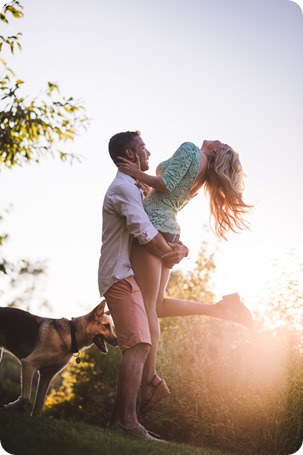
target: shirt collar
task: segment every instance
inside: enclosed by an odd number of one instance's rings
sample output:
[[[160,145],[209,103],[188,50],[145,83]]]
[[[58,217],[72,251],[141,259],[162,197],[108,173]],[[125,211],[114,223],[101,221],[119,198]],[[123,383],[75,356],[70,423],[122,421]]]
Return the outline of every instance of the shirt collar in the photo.
[[[116,176],[119,178],[129,182],[130,183],[134,184],[139,190],[142,194],[143,196],[145,189],[142,184],[138,181],[137,181],[132,177],[126,174],[119,170],[118,169]]]

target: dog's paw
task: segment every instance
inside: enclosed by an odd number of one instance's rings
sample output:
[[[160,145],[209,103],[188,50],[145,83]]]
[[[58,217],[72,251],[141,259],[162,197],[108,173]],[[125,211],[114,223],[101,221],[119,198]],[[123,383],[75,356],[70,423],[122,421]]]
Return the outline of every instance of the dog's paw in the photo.
[[[16,401],[12,402],[9,403],[3,406],[2,409],[4,411],[23,412],[24,412],[28,411],[29,405],[29,400],[27,400],[21,397],[19,397]]]

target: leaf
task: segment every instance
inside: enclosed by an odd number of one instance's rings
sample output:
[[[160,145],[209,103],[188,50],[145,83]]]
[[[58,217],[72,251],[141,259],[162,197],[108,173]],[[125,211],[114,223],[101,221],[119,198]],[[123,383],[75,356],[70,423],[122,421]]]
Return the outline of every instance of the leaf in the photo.
[[[48,82],[48,85],[50,92],[54,91],[56,89],[58,92],[59,90],[59,88],[57,84],[50,82]]]
[[[20,11],[16,10],[14,10],[13,12],[12,10],[12,15],[16,18],[22,18],[24,17],[24,13]]]
[[[72,109],[66,106],[64,106],[64,110],[69,113],[72,113],[74,111]]]
[[[2,262],[0,265],[0,272],[3,272],[1,273],[7,274],[5,266]]]
[[[8,23],[8,21],[5,16],[4,14],[0,13],[0,20],[6,23]]]

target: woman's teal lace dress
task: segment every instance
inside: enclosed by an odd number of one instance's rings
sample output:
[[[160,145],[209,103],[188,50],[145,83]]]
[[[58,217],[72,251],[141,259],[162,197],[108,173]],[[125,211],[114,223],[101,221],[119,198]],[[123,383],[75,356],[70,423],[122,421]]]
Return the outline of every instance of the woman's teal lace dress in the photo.
[[[177,221],[177,213],[187,204],[190,199],[190,192],[199,170],[200,166],[200,150],[195,144],[188,142],[184,142],[178,149],[171,158],[159,164],[156,171],[157,175],[162,176],[164,182],[168,192],[164,193],[154,190],[147,195],[144,201],[144,207],[152,223],[158,231],[176,234],[180,234],[180,227]]]

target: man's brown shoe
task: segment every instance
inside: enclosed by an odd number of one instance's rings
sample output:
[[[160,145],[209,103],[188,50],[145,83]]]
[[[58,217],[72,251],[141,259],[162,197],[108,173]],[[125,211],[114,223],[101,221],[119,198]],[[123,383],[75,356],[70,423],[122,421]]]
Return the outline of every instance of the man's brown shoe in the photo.
[[[166,444],[167,442],[163,440],[159,439],[158,439],[150,434],[146,429],[146,428],[139,423],[138,425],[132,428],[128,428],[117,422],[109,428],[111,429],[111,430],[116,432],[127,437],[136,439],[140,439],[157,443],[162,443]]]

